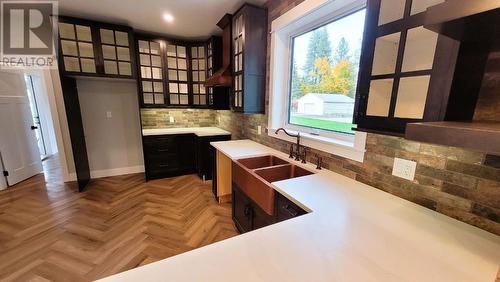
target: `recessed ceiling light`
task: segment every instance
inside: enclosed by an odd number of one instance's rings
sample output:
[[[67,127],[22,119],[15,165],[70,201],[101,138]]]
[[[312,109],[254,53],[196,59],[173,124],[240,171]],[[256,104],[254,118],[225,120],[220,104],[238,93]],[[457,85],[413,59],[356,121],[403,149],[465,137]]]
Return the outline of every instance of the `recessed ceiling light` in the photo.
[[[171,14],[167,13],[166,12],[163,16],[163,18],[166,22],[170,23],[173,22],[174,18]]]

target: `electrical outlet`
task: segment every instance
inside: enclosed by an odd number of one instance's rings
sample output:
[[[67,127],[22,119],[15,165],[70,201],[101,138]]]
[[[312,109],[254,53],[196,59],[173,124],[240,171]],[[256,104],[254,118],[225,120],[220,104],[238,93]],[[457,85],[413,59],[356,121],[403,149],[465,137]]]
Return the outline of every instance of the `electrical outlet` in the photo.
[[[108,118],[112,118],[112,112],[110,111],[106,111],[106,117]]]
[[[169,122],[171,123],[175,123],[175,120],[173,116],[169,116]]]
[[[259,124],[259,126],[257,126],[257,131],[258,135],[261,135],[262,133],[262,128]]]
[[[395,158],[393,168],[392,175],[406,179],[412,181],[414,180],[416,167],[416,162],[414,161],[397,158]]]

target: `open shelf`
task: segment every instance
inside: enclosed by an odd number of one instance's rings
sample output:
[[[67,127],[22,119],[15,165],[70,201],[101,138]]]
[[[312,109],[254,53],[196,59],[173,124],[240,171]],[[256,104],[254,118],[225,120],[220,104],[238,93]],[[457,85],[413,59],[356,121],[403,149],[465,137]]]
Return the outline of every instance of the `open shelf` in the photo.
[[[470,0],[448,0],[443,3],[427,8],[424,27],[426,28],[460,41],[477,41],[482,39],[483,35],[488,36],[487,27],[491,25],[500,15],[500,5],[498,0],[482,0],[478,1]]]
[[[406,133],[405,138],[411,140],[449,146],[463,147],[491,153],[500,154],[500,122],[490,121],[473,121],[467,122],[443,121],[441,122],[429,122],[411,123],[407,124]]]

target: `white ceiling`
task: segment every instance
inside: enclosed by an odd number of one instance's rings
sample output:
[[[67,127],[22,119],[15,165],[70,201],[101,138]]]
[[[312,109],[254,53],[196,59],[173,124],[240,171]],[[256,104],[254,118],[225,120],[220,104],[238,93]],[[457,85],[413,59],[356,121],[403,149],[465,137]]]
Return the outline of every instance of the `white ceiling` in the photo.
[[[147,31],[184,39],[204,39],[213,34],[220,34],[220,29],[215,25],[225,13],[233,13],[245,2],[261,5],[267,1],[265,0],[147,0],[59,0],[59,15],[70,16],[106,22],[126,25],[141,31]],[[169,13],[173,15],[174,19],[172,23],[165,22],[162,17],[164,13]]]

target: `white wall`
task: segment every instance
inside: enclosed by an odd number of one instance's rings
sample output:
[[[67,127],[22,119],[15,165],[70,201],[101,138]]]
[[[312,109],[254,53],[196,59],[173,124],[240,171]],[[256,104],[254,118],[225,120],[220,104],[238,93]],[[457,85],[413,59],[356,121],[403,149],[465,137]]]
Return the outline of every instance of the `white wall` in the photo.
[[[137,87],[135,81],[120,81],[85,79],[77,79],[77,86],[85,134],[91,174],[93,178],[144,171],[143,157],[142,152]]]

